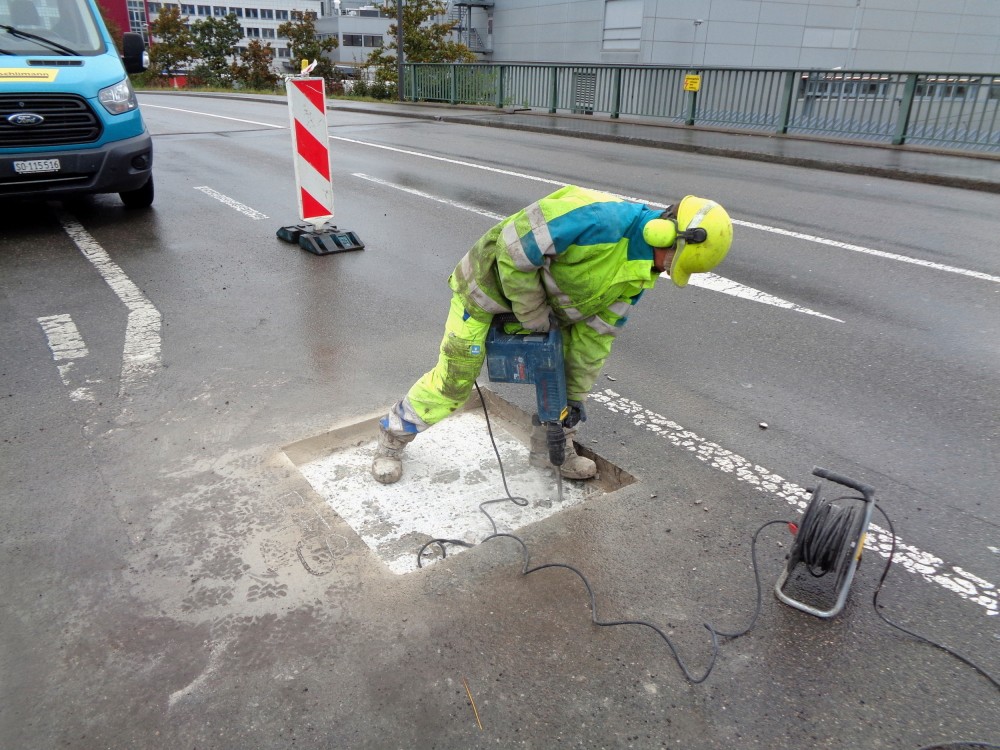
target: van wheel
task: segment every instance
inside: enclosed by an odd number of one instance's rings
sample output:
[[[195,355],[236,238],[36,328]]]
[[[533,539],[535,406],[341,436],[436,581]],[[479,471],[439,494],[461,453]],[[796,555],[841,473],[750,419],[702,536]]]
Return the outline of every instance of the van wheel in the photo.
[[[147,208],[152,204],[154,197],[154,182],[151,174],[146,183],[140,188],[133,190],[120,192],[119,196],[126,208],[135,209]]]

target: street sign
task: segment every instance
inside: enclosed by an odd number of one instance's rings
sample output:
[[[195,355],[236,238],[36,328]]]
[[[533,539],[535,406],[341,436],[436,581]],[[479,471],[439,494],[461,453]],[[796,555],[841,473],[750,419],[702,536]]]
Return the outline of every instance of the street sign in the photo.
[[[689,91],[696,92],[700,90],[701,76],[696,74],[686,74],[684,80],[684,85],[683,87],[685,91]]]

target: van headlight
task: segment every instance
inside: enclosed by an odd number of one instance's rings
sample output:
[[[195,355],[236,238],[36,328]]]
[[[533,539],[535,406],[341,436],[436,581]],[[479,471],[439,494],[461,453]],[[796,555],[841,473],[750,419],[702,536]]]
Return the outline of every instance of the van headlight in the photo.
[[[121,81],[98,92],[98,99],[108,112],[115,115],[125,113],[138,107],[137,99],[129,80],[126,78]]]

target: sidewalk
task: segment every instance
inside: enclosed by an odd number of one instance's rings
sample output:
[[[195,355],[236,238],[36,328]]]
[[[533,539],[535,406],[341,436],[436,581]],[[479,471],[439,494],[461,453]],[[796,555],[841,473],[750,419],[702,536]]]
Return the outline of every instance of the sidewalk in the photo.
[[[971,152],[948,152],[918,147],[849,143],[807,137],[741,133],[693,128],[635,120],[613,120],[605,115],[557,115],[438,104],[398,102],[383,103],[330,99],[327,106],[334,111],[352,111],[556,134],[698,153],[873,176],[990,192],[1000,192],[1000,155]]]

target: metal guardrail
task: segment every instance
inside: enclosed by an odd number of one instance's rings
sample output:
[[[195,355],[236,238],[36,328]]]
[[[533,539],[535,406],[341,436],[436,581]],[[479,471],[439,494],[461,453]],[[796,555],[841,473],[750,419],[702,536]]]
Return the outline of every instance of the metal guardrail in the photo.
[[[576,113],[661,119],[679,124],[711,126],[762,132],[795,133],[895,144],[927,145],[947,149],[1000,153],[1000,75],[911,72],[848,71],[538,64],[476,64],[406,64],[404,94],[407,99]]]

